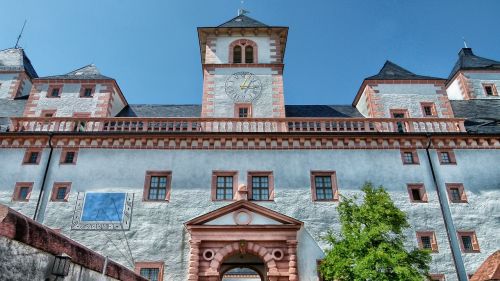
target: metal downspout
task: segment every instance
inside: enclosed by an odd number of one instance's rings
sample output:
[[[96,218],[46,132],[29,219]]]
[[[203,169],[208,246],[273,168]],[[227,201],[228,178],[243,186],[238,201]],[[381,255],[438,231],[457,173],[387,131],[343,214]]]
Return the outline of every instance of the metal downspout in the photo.
[[[442,194],[445,193],[439,187],[432,159],[430,155],[429,149],[431,145],[431,135],[427,134],[427,140],[426,153],[432,176],[433,182],[438,198],[441,211],[445,226],[454,264],[456,270],[457,276],[459,281],[467,281],[468,279],[464,264],[461,253],[456,233],[456,229],[454,225],[446,194]]]
[[[45,169],[40,190],[40,193],[37,202],[33,219],[34,220],[40,223],[43,221],[39,221],[39,211],[41,200],[43,199],[46,180],[50,165],[53,151],[53,147],[51,141],[52,141],[53,133],[48,133],[49,137],[48,143],[50,149],[48,159],[46,163]]]

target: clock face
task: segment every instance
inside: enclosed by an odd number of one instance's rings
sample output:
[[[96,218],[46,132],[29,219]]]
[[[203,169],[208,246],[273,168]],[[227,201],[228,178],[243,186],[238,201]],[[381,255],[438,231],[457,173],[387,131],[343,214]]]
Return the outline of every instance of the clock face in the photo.
[[[255,75],[249,72],[237,72],[228,77],[225,83],[225,90],[227,95],[236,101],[243,102],[250,102],[258,98],[262,91],[262,84],[259,78]]]

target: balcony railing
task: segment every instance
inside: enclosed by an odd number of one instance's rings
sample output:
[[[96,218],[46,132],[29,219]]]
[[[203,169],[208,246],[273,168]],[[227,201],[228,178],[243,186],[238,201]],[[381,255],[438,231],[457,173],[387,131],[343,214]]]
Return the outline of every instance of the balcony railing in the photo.
[[[397,132],[401,133],[412,132],[465,132],[464,119],[452,118],[408,118],[404,119],[386,118],[247,118],[243,119],[239,118],[144,118],[140,117],[94,118],[58,117],[43,118],[33,117],[11,118],[9,131],[14,132],[149,132],[153,133],[160,132],[209,132],[213,133],[268,132],[332,132],[339,133],[362,132]]]

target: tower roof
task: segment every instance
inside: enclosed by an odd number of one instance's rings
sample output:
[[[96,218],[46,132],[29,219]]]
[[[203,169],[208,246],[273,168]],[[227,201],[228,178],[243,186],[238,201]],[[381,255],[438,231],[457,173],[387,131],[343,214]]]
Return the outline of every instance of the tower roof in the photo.
[[[78,69],[77,69],[66,74],[60,75],[50,76],[39,78],[42,79],[78,79],[99,80],[113,80],[115,79],[102,75],[98,69],[94,64],[91,64]]]
[[[269,26],[252,18],[245,15],[246,14],[241,14],[232,19],[218,26],[218,27],[222,28],[223,27],[230,28],[234,27],[235,28],[243,28],[247,27],[251,28],[260,27],[269,27]]]
[[[0,50],[0,71],[24,71],[32,78],[37,78],[38,76],[35,70],[26,54],[22,48],[8,48],[10,49]]]
[[[450,74],[448,79],[452,79],[457,72],[461,70],[476,70],[487,69],[485,70],[492,69],[500,69],[500,62],[493,60],[481,57],[474,55],[474,54],[471,48],[462,48],[458,55],[459,57]]]
[[[439,78],[427,76],[418,75],[409,71],[394,63],[390,61],[386,61],[384,65],[381,69],[378,74],[369,77],[364,80],[444,80],[443,78]]]

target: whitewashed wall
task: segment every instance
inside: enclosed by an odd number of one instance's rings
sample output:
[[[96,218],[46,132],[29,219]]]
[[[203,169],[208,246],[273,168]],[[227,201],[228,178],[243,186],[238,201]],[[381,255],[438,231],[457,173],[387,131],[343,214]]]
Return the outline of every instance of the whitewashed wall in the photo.
[[[447,95],[450,100],[464,100],[462,91],[460,87],[459,80],[457,79],[455,79],[448,87],[446,91],[447,91]]]
[[[16,81],[16,79],[19,74],[15,73],[0,73],[0,99],[8,99],[12,98],[12,93],[10,93],[11,87]]]
[[[373,87],[373,89],[380,91],[375,95],[380,98],[380,103],[383,107],[384,117],[391,117],[390,113],[390,109],[408,109],[409,115],[414,118],[419,117],[423,117],[421,102],[434,102],[438,117],[442,117],[440,96],[436,92],[440,89],[433,84],[380,84]]]
[[[81,84],[75,84],[64,84],[61,90],[59,98],[55,98],[47,97],[47,93],[49,86],[48,84],[44,84],[36,85],[39,91],[36,95],[40,97],[38,101],[33,101],[36,105],[35,116],[40,116],[42,110],[51,110],[58,109],[54,117],[71,117],[76,112],[90,112],[93,118],[100,109],[97,106],[99,102],[98,98],[107,95],[107,93],[99,93],[103,85],[97,84],[95,88],[95,92],[92,98],[81,98],[80,95]]]
[[[249,72],[255,74],[261,82],[262,87],[262,91],[259,97],[252,102],[252,117],[273,117],[273,96],[272,98],[273,91],[273,74],[277,74],[277,72],[267,68],[217,68],[213,75],[213,79],[215,82],[215,86],[213,102],[214,102],[214,110],[213,117],[234,117],[235,101],[226,94],[225,85],[227,79],[237,72]]]
[[[371,181],[377,185],[382,184],[389,190],[398,207],[407,212],[412,226],[407,232],[409,248],[417,245],[415,231],[434,230],[436,234],[440,252],[433,255],[432,273],[446,273],[448,280],[457,280],[437,197],[426,161],[425,151],[419,151],[420,165],[401,165],[400,150],[263,151],[197,151],[80,149],[77,165],[59,165],[60,150],[56,149],[46,186],[50,191],[54,182],[73,182],[69,202],[43,202],[42,207],[46,206],[45,223],[51,228],[61,228],[64,234],[132,268],[121,232],[71,231],[70,225],[75,205],[76,192],[89,191],[109,191],[130,192],[135,194],[131,229],[126,232],[135,261],[165,260],[165,280],[185,280],[187,273],[189,246],[189,237],[183,225],[186,221],[227,204],[210,200],[210,191],[212,170],[238,170],[240,183],[246,183],[247,170],[273,170],[275,179],[275,201],[259,204],[305,222],[304,229],[299,232],[299,272],[301,280],[316,280],[316,260],[322,257],[322,251],[328,246],[320,239],[330,227],[337,232],[340,227],[336,210],[337,203],[311,201],[310,170],[336,170],[340,193],[346,195],[357,194],[364,181]],[[464,255],[467,269],[471,273],[496,249],[498,244],[492,231],[500,227],[498,220],[493,215],[498,207],[500,175],[498,171],[500,152],[488,150],[466,151],[456,151],[458,166],[437,166],[440,183],[463,181],[470,200],[469,204],[451,208],[458,229],[474,229],[477,233],[482,253]],[[23,150],[3,149],[0,153],[0,165],[7,168],[1,174],[2,201],[25,213],[31,213],[34,201],[27,203],[8,203],[16,181],[34,181],[37,190],[42,176],[42,167],[21,167]],[[172,170],[172,194],[170,203],[142,202],[142,194],[146,170]],[[428,204],[409,203],[406,183],[424,183],[429,197]],[[114,247],[113,242],[120,248],[121,253]]]

